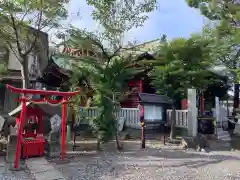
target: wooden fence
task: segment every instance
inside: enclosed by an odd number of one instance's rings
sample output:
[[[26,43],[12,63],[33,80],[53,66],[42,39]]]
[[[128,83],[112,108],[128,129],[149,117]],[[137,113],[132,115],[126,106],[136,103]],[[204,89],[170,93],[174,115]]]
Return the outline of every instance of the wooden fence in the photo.
[[[119,112],[116,114],[117,118],[123,117],[125,120],[125,126],[128,127],[137,129],[141,128],[140,127],[139,121],[140,123],[139,109],[137,108],[121,108]],[[81,118],[81,123],[85,124],[88,123],[87,120],[88,122],[87,118],[93,118],[97,116],[98,112],[98,111],[97,107],[91,107],[87,108],[81,107],[81,115],[79,121]],[[187,128],[187,124],[188,118],[187,116],[188,110],[176,110],[176,127],[185,128]],[[170,126],[171,122],[172,114],[173,110],[169,109],[167,111],[167,125]]]
[[[125,126],[128,127],[138,129],[140,128],[139,119],[140,121],[139,110],[138,108],[121,108],[119,112],[117,112],[116,117],[119,118],[123,117],[125,120]],[[85,108],[81,107],[80,109],[81,115],[79,116],[79,120],[81,120],[81,123],[85,124],[88,123],[87,120],[88,122],[87,118],[92,118],[96,117],[98,113],[98,109],[97,107],[93,107]]]
[[[188,126],[188,110],[177,110],[175,111],[176,113],[176,122],[175,126],[178,127],[183,128],[187,128]],[[168,109],[167,112],[167,125],[170,126],[171,124],[172,117],[173,113],[173,110],[172,109]]]

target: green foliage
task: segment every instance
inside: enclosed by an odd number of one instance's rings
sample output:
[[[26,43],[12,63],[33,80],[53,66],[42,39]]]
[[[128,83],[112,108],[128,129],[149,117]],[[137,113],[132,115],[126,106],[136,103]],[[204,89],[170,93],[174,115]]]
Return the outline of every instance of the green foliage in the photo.
[[[8,73],[8,69],[6,64],[5,63],[1,63],[0,66],[0,75],[7,74]]]
[[[133,68],[134,58],[130,55],[124,58],[119,51],[120,49],[112,53],[108,48],[104,48],[104,46],[97,36],[92,33],[81,30],[76,29],[72,29],[66,33],[68,33],[68,40],[64,42],[65,46],[78,48],[82,48],[82,42],[89,43],[87,48],[94,48],[95,51],[102,51],[102,59],[97,57],[86,56],[76,57],[65,55],[64,57],[66,61],[72,65],[73,71],[73,76],[75,82],[72,87],[80,85],[79,81],[78,81],[80,77],[87,77],[89,88],[93,89],[94,93],[94,105],[99,107],[99,112],[98,116],[91,121],[92,126],[95,131],[100,141],[105,142],[112,138],[116,131],[116,118],[115,116],[119,109],[119,102],[128,92],[127,80],[133,78],[134,75],[143,71],[141,68]],[[79,103],[77,103],[75,107],[79,108]],[[81,89],[85,85],[81,84]]]
[[[8,59],[9,54],[9,50],[3,45],[0,44],[0,75],[7,74],[8,72],[7,63],[6,63],[9,58]]]
[[[240,46],[239,48],[240,40],[240,31],[239,27],[240,17],[240,4],[238,0],[186,0],[190,7],[199,8],[204,16],[215,22],[215,28],[208,28],[207,33],[212,40],[211,47],[212,51],[211,55],[213,61],[224,66],[228,68],[232,75],[231,76],[235,86],[234,91],[234,106],[236,109],[239,105],[239,81],[240,73],[239,69],[240,51]]]
[[[204,31],[204,35],[207,36],[211,43],[208,44],[208,46],[211,50],[211,58],[214,63],[215,61],[215,65],[224,65],[230,71],[235,74],[235,72],[239,66],[240,48],[239,49],[240,37],[240,31],[234,28],[230,29],[227,30],[230,30],[226,33],[224,32],[224,28],[221,30],[218,25],[215,29],[209,28],[210,27],[205,27]]]
[[[204,92],[204,97],[205,101],[212,102],[213,106],[214,105],[215,99],[215,97],[219,97],[221,99],[225,98],[227,94],[227,93],[231,86],[227,84],[223,81],[220,81],[220,79],[213,84],[209,84],[209,85]]]
[[[199,8],[202,14],[204,15],[211,20],[220,20],[227,21],[235,26],[239,23],[240,17],[240,3],[235,0],[186,0],[186,1],[190,7]]]
[[[240,50],[239,46],[240,42],[240,29],[238,28],[240,20],[240,3],[237,3],[237,1],[227,0],[222,0],[218,1],[214,0],[207,0],[203,1],[197,0],[187,0],[190,7],[199,8],[203,14],[211,20],[219,20],[215,24],[214,28],[207,26],[204,28],[203,35],[207,37],[212,42],[208,45],[211,50],[211,55],[212,61],[216,62],[217,65],[223,65],[227,67],[230,71],[234,72],[238,72],[237,68],[239,67]]]
[[[197,34],[196,34],[187,39],[179,38],[162,44],[159,49],[156,55],[156,59],[155,67],[151,74],[154,78],[153,83],[157,89],[158,93],[166,95],[176,101],[186,96],[186,88],[195,88],[203,90],[207,88],[209,84],[215,83],[215,79],[209,71],[208,68],[210,68],[212,64],[209,56],[210,50],[208,46],[209,40]]]
[[[134,27],[142,26],[143,23],[148,17],[146,13],[152,12],[156,7],[157,0],[147,0],[143,2],[139,3],[134,0],[104,0],[106,1],[100,0],[87,0],[88,4],[94,7],[93,17],[94,19],[99,21],[102,26],[107,30],[106,32],[112,33],[113,31],[118,32],[124,32],[133,28]]]
[[[152,12],[157,6],[157,0],[146,0],[138,2],[134,0],[87,0],[87,3],[92,6],[94,10],[92,15],[95,20],[100,23],[104,30],[103,34],[104,36],[104,40],[106,40],[110,43],[107,45],[115,50],[119,48],[119,46],[122,42],[124,34],[125,33],[133,28],[137,27],[142,26],[144,22],[148,19],[148,13]]]
[[[147,13],[153,11],[156,6],[156,0],[148,0],[140,3],[133,0],[128,1],[124,0],[117,1],[115,0],[87,0],[87,3],[94,8],[92,16],[102,26],[103,31],[100,35],[82,30],[72,28],[62,35],[66,41],[64,41],[64,45],[76,48],[76,49],[81,48],[87,49],[92,51],[99,55],[95,57],[93,56],[69,57],[65,56],[74,68],[74,73],[81,72],[83,76],[87,77],[91,89],[93,89],[95,95],[94,99],[94,103],[99,109],[99,115],[94,119],[92,123],[96,133],[98,134],[98,139],[104,142],[112,138],[115,133],[117,140],[116,118],[115,116],[119,109],[119,104],[120,100],[128,91],[126,80],[133,77],[137,73],[142,72],[141,68],[139,69],[133,67],[134,59],[131,55],[126,55],[122,50],[124,34],[131,29],[142,25],[148,17]]]

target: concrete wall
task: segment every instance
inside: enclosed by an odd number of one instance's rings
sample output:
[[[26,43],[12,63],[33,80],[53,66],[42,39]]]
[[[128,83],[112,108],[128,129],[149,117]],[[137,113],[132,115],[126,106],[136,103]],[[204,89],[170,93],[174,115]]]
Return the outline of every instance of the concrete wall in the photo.
[[[34,47],[34,51],[29,54],[29,69],[33,60],[34,56],[39,56],[40,68],[41,71],[45,69],[47,67],[48,63],[48,48],[49,50],[48,41],[48,34],[41,32],[40,31],[38,35],[39,37],[35,46]],[[20,70],[19,56],[15,53],[18,51],[12,51],[9,47],[9,50],[8,67],[9,70]],[[36,33],[36,29],[35,31],[32,27],[29,31],[29,32]],[[16,48],[16,45],[11,45],[15,48]],[[32,43],[30,42],[29,44],[31,45]]]
[[[40,31],[38,32],[37,31],[36,29],[30,28],[29,29],[29,33],[38,33],[38,35],[39,38],[38,38],[33,50],[29,55],[29,67],[30,67],[33,60],[33,57],[38,56],[40,64],[40,70],[42,70],[46,68],[48,64],[48,48],[49,50],[48,41],[48,34],[45,33]],[[19,56],[17,52],[17,46],[16,44],[12,44],[12,49],[13,47],[14,51],[9,47],[8,49],[9,49],[8,57],[5,57],[7,62],[7,66],[9,70],[20,70]],[[29,42],[29,45],[33,44],[34,38],[32,42]],[[3,43],[2,46],[4,46]]]

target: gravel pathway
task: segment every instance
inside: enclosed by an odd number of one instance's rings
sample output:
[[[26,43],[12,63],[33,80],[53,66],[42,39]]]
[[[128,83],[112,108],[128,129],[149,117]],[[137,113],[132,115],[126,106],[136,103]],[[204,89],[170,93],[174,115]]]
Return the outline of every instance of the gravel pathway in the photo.
[[[23,171],[15,171],[17,172],[12,172],[0,173],[0,180],[34,180],[31,175],[28,174],[30,173]]]
[[[62,172],[65,177],[70,180],[189,180],[240,180],[240,153],[227,151],[204,153],[197,153],[193,151],[185,151],[166,146],[164,147],[153,147],[148,145],[148,150],[140,150],[138,146],[130,150],[128,148],[123,152],[108,152],[79,154],[79,156],[69,159],[69,162],[61,163],[53,160],[51,163]]]
[[[8,165],[5,163],[4,158],[5,157],[0,157],[0,180],[34,180],[30,174],[28,170],[24,171],[9,171],[8,169]]]

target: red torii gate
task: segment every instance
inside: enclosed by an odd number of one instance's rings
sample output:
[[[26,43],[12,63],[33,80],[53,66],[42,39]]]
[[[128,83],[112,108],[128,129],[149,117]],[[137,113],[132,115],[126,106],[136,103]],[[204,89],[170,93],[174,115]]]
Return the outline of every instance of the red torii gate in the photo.
[[[22,134],[25,120],[27,107],[26,108],[26,104],[27,102],[38,103],[43,103],[43,102],[51,104],[58,104],[58,103],[62,104],[62,126],[61,147],[61,157],[62,161],[64,159],[65,151],[65,145],[66,131],[65,133],[66,125],[66,119],[67,111],[66,113],[67,105],[69,102],[70,97],[77,95],[80,91],[68,92],[50,91],[31,89],[27,89],[17,88],[10,85],[6,85],[7,88],[12,92],[24,95],[19,99],[22,105],[22,107],[20,117],[20,124],[17,135],[17,140],[15,156],[14,163],[14,168],[18,169],[21,153],[20,155],[21,150],[22,138]],[[27,97],[28,94],[35,95],[43,95],[44,97],[43,99],[37,100],[33,100]],[[49,100],[47,97],[52,95],[56,96],[60,96],[63,98],[60,100]]]

